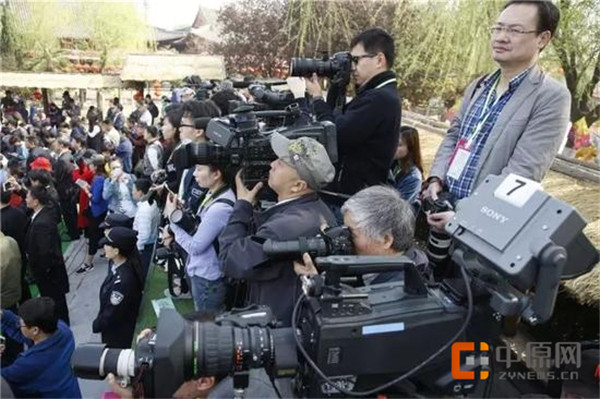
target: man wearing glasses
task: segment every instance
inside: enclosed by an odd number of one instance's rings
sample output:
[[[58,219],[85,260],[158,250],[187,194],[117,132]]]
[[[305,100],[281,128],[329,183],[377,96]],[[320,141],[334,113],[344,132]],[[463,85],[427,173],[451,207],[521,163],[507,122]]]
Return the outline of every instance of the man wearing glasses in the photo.
[[[11,366],[1,368],[1,377],[8,383],[15,396],[19,398],[82,398],[78,381],[71,368],[70,361],[75,346],[73,334],[67,325],[57,317],[54,301],[48,297],[37,297],[25,301],[20,307],[18,316],[9,310],[0,311],[2,333],[22,344],[26,344],[28,349],[18,356]]]
[[[327,188],[333,191],[351,195],[368,186],[385,183],[398,141],[401,116],[401,102],[396,87],[396,75],[390,70],[394,63],[395,47],[393,38],[383,30],[375,28],[364,31],[351,40],[352,78],[356,86],[356,97],[339,112],[333,111],[337,94],[334,86],[329,90],[327,101],[324,101],[322,91],[316,75],[306,81],[306,90],[314,100],[314,113],[319,121],[328,120],[336,123],[339,160],[335,181]]]
[[[554,35],[560,18],[559,9],[549,1],[516,0],[508,2],[494,25],[490,28],[492,55],[500,69],[471,83],[467,89],[461,106],[436,154],[427,183],[422,193],[423,197],[435,196],[443,189],[449,191],[459,199],[469,196],[488,174],[502,175],[512,173],[541,182],[551,165],[566,131],[569,120],[571,98],[567,88],[540,70],[538,63],[539,53],[547,46]],[[445,213],[429,216],[430,225],[442,229],[450,217]]]

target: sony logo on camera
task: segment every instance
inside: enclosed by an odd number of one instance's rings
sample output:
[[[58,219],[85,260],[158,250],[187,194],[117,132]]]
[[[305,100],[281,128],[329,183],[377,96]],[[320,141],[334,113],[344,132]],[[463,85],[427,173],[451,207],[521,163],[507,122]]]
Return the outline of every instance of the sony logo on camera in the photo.
[[[487,206],[483,206],[480,210],[481,213],[494,220],[498,221],[502,224],[508,221],[510,219],[509,218],[492,209],[488,208]]]

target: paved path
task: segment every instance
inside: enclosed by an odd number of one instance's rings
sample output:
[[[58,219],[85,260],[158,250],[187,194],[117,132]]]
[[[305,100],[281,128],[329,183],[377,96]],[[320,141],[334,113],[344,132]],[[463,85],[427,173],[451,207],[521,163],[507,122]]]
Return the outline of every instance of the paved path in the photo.
[[[76,345],[91,342],[100,342],[100,335],[92,333],[92,323],[99,310],[99,299],[98,295],[100,287],[107,274],[108,262],[105,258],[99,256],[101,251],[97,253],[94,259],[95,269],[83,274],[77,274],[76,271],[84,262],[87,251],[86,240],[82,238],[71,243],[65,254],[65,258],[70,284],[70,293],[66,295],[70,314],[71,328],[74,335]],[[79,379],[80,386],[84,398],[100,398],[103,391],[107,390],[108,386],[104,381],[86,380]]]

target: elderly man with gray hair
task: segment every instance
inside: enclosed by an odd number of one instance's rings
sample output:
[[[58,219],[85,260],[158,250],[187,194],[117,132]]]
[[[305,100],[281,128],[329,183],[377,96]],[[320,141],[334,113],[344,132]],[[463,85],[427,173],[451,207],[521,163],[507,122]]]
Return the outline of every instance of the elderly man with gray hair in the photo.
[[[416,266],[425,266],[428,261],[426,255],[414,246],[414,235],[415,217],[411,207],[406,201],[402,200],[398,192],[391,187],[381,186],[372,186],[358,192],[345,202],[341,209],[345,225],[350,229],[356,255],[374,255],[383,256],[404,255],[414,261]],[[403,273],[399,271],[376,274],[363,275],[364,284],[370,285],[402,280]],[[303,257],[304,264],[294,261],[294,269],[298,275],[306,275],[317,274],[318,272],[309,254],[305,253]]]

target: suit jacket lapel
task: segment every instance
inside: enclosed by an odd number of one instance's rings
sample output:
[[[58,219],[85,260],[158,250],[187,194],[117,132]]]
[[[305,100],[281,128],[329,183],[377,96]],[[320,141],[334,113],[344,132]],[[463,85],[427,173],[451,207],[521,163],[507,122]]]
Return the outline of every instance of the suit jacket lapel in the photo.
[[[479,166],[477,170],[481,170],[481,163],[486,159],[504,130],[509,121],[512,119],[520,108],[522,103],[532,94],[541,82],[543,75],[539,67],[536,64],[532,69],[527,77],[523,80],[510,99],[505,105],[498,117],[492,129],[483,149],[479,162]]]

